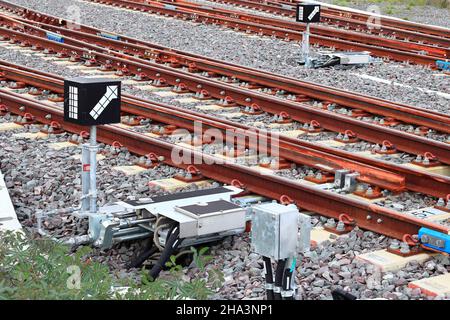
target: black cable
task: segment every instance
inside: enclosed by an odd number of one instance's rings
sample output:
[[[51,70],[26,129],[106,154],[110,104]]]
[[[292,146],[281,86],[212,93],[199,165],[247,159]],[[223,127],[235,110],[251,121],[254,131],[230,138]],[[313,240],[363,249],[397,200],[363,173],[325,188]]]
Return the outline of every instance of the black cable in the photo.
[[[286,259],[284,259],[278,261],[275,275],[275,279],[274,298],[276,300],[281,300],[281,289],[283,280],[283,276],[285,268],[286,263]]]
[[[266,288],[266,292],[267,300],[274,300],[273,285],[274,281],[273,279],[273,275],[271,259],[268,257],[263,257],[263,260],[265,265],[266,275],[265,273]]]
[[[338,288],[338,289],[333,290],[332,293],[333,300],[354,300],[358,299],[353,295],[343,290]]]
[[[133,261],[129,264],[128,268],[138,268],[142,266],[142,265],[147,259],[158,251],[158,249],[156,246],[152,245],[151,247],[147,249],[143,252]]]
[[[340,63],[340,58],[336,57],[332,57],[325,61],[321,61],[314,65],[313,67],[316,68],[321,68],[333,66],[341,64]]]
[[[285,269],[283,277],[283,282],[282,287],[284,291],[291,291],[291,283],[293,272],[289,269]],[[294,300],[293,296],[288,296],[290,297],[284,297],[283,300]]]
[[[159,259],[149,272],[149,276],[154,280],[157,278],[172,254],[177,248],[181,241],[179,239],[179,227],[177,223],[176,225],[171,228],[167,236],[165,246],[163,250]]]

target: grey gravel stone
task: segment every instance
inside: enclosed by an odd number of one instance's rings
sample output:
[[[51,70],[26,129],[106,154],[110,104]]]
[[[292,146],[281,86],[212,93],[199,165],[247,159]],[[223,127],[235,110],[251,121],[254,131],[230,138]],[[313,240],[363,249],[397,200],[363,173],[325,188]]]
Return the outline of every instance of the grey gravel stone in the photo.
[[[193,52],[203,55],[273,72],[342,88],[346,90],[352,90],[390,100],[414,105],[444,112],[448,111],[448,99],[433,93],[425,92],[417,88],[421,88],[450,93],[450,87],[446,78],[435,76],[436,72],[420,66],[409,66],[404,64],[392,63],[368,66],[360,69],[343,70],[330,68],[314,70],[306,70],[302,67],[294,67],[289,61],[301,51],[299,45],[269,38],[248,37],[216,26],[195,24],[188,21],[184,21],[136,12],[123,11],[117,8],[102,6],[82,1],[56,0],[49,1],[44,4],[38,0],[14,0],[13,2],[51,14],[66,18],[68,17],[67,7],[75,4],[79,8],[83,23],[107,30],[154,42],[174,48]],[[412,87],[397,86],[373,81],[360,77],[366,75],[392,80]],[[103,15],[109,19],[99,19],[98,13],[101,7]],[[139,28],[130,28],[130,25],[139,26]],[[429,104],[431,98],[434,104]]]
[[[197,25],[177,20],[121,11],[113,8],[101,7],[108,19],[99,19],[98,6],[84,2],[76,1],[82,11],[83,22],[107,29],[225,60],[339,87],[436,110],[448,111],[448,100],[415,90],[380,84],[359,78],[351,73],[364,74],[391,79],[407,84],[449,93],[448,79],[435,76],[437,72],[418,67],[392,63],[351,70],[328,69],[312,71],[290,65],[279,57],[288,57],[299,50],[298,45],[277,40],[245,37],[213,26]],[[360,298],[425,299],[420,290],[406,287],[410,281],[447,273],[450,263],[438,255],[426,264],[412,262],[396,273],[381,275],[371,266],[355,260],[358,254],[384,248],[389,245],[391,239],[369,232],[363,232],[357,228],[349,234],[338,238],[333,242],[327,241],[305,254],[298,253],[300,264],[296,278],[299,288],[298,297],[305,299],[331,299],[331,289],[340,288],[348,291]],[[9,131],[0,135],[0,165],[19,216],[24,226],[32,230],[36,223],[33,209],[44,210],[61,208],[70,203],[76,204],[80,194],[79,163],[69,157],[80,152],[75,147],[56,152],[46,149],[44,140],[32,142],[12,137]],[[229,238],[212,248],[215,258],[206,269],[220,269],[225,275],[225,282],[214,298],[238,299],[263,298],[263,268],[257,255],[251,253],[248,236]],[[163,165],[133,177],[109,170],[112,165],[132,164],[137,158],[122,150],[117,157],[109,155],[99,163],[100,177],[100,205],[127,198],[131,192],[143,197],[163,193],[160,189],[143,187],[149,180],[174,176],[177,170]],[[118,278],[131,276],[138,277],[138,269],[125,273],[124,264],[144,246],[143,242],[123,243],[105,251],[95,249],[92,255],[95,260],[108,264]],[[0,47],[0,57],[13,62],[57,73],[64,76],[76,76],[76,72],[52,65],[34,56],[25,56]],[[60,215],[48,222],[47,228],[62,237],[87,233],[87,222]],[[75,2],[65,0],[44,2],[35,0],[15,0],[20,3],[54,14],[64,16],[66,7]],[[411,197],[397,198],[391,196],[383,203],[388,207],[396,205],[398,210],[407,210],[431,204],[436,200]],[[196,276],[194,268],[184,269],[186,281]],[[302,168],[297,168],[290,173],[299,178],[308,173]],[[51,135],[48,141],[66,141],[68,137]],[[322,225],[326,220],[315,217],[315,225]],[[369,146],[359,145],[353,148],[364,148]],[[36,127],[22,129],[36,131]],[[267,120],[265,115],[257,119]],[[140,28],[129,28],[134,24]]]

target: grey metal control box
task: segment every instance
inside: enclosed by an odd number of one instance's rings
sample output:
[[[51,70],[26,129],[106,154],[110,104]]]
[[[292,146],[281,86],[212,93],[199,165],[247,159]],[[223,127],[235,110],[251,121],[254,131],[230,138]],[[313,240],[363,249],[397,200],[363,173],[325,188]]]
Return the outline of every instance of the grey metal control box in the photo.
[[[251,239],[254,250],[257,254],[277,260],[284,259],[295,256],[297,252],[298,236],[298,225],[299,213],[297,207],[294,205],[285,206],[277,203],[268,203],[264,204],[253,206],[253,211]]]
[[[243,232],[246,226],[245,209],[231,202],[231,196],[242,192],[242,189],[229,186],[222,187],[178,193],[153,197],[145,200],[147,202],[135,203],[130,201],[119,203],[126,208],[137,209],[144,209],[156,217],[164,216],[179,223],[180,229],[179,235],[181,239],[222,233],[226,232],[239,230]]]
[[[222,199],[214,201],[206,202],[201,202],[194,204],[183,206],[176,206],[173,211],[184,216],[180,219],[180,236],[182,230],[184,236],[200,236],[228,231],[232,230],[245,228],[245,210],[239,206],[228,201]]]

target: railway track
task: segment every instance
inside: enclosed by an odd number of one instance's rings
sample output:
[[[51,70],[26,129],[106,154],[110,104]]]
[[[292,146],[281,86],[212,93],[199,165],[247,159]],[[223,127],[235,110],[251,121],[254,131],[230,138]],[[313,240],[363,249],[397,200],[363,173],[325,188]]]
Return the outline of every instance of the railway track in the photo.
[[[249,82],[253,82],[260,78],[264,77],[265,85],[299,94],[309,95],[319,100],[337,103],[348,104],[355,109],[362,108],[368,112],[395,118],[404,116],[405,108],[412,109],[418,112],[423,112],[421,109],[385,101],[371,97],[361,97],[347,94],[343,91],[337,91],[336,89],[297,80],[297,79],[288,86],[269,78],[275,75],[258,70],[255,74],[256,70],[179,51],[174,50],[150,43],[122,36],[115,36],[119,39],[112,40],[103,38],[108,36],[107,32],[86,26],[80,26],[81,33],[66,29],[66,21],[57,21],[56,18],[35,13],[28,13],[27,17],[38,21],[45,20],[37,24],[40,28],[60,34],[70,36],[74,38],[86,41],[91,41],[102,47],[113,48],[117,51],[147,59],[151,58],[157,62],[163,63],[180,64],[185,67],[194,63],[197,70],[222,75],[227,67],[235,73],[225,73],[225,76],[232,77]],[[291,81],[295,79],[280,76],[276,76],[284,81]],[[404,118],[406,122],[415,123],[414,117]],[[431,111],[432,115],[443,116],[443,114]],[[245,75],[250,72],[254,73],[254,76]],[[416,124],[421,125],[426,123],[417,122]],[[391,109],[390,113],[385,109]],[[437,121],[443,121],[442,117]],[[295,90],[294,86],[300,87]],[[354,101],[349,101],[351,97]],[[58,27],[53,24],[59,24]]]
[[[147,1],[135,0],[131,1],[115,0],[102,1],[92,0],[93,2],[146,12],[164,15],[206,24],[216,24],[239,31],[280,38],[289,41],[301,41],[305,26],[301,24],[287,20],[258,16],[235,11],[201,5],[184,1]],[[368,51],[377,56],[398,61],[409,61],[415,63],[435,66],[436,61],[449,58],[450,39],[431,36],[424,44],[424,37],[411,34],[405,40],[391,39],[377,35],[373,35],[323,26],[313,26],[310,41],[314,44],[344,50],[352,50]]]
[[[419,228],[423,226],[446,233],[448,227],[416,218],[375,205],[370,202],[340,195],[320,188],[320,184],[314,186],[273,175],[261,175],[259,170],[228,161],[211,166],[206,163],[214,163],[214,155],[206,154],[191,147],[186,147],[144,135],[140,132],[133,132],[132,127],[128,129],[112,125],[99,128],[99,140],[106,143],[124,145],[132,152],[143,156],[151,153],[164,158],[169,165],[179,165],[170,161],[174,148],[179,148],[187,158],[203,158],[204,162],[194,166],[204,176],[225,183],[237,184],[252,192],[276,199],[288,199],[301,207],[330,217],[337,218],[346,212],[361,227],[401,239],[406,233],[415,234]],[[182,110],[178,110],[172,106],[165,106],[126,96],[123,103],[123,111],[135,116],[150,118],[155,121],[192,130],[195,121],[201,121],[208,128],[223,130],[234,128],[237,124]],[[13,89],[0,89],[0,96],[8,111],[34,120],[60,129],[79,134],[84,128],[63,121],[62,110],[57,106],[12,92]],[[35,70],[15,69],[8,63],[2,63],[2,76],[6,79],[29,84],[37,88],[50,90],[55,94],[63,91],[62,79]],[[294,156],[297,164],[308,164],[314,168],[306,159],[316,159],[321,156],[317,150],[308,150],[297,143],[290,144],[289,139],[280,137],[280,152],[284,155],[289,153]],[[329,156],[326,160],[328,165],[342,164],[366,170],[369,179],[376,180],[376,175],[380,174],[401,180],[400,174],[396,175],[364,164],[342,158]],[[435,178],[448,188],[449,184],[447,178],[415,172],[417,178],[422,179],[422,185],[430,185]],[[245,126],[241,126],[242,131],[235,130],[236,137],[248,134]],[[269,184],[275,188],[266,189]],[[275,134],[270,139],[279,138]],[[408,174],[414,174],[412,169]],[[189,167],[182,164],[182,168]]]
[[[258,148],[254,141],[262,140],[263,136],[276,140],[280,148],[280,158],[306,165],[334,174],[336,170],[343,169],[360,172],[361,176],[357,180],[396,192],[405,188],[415,192],[421,192],[438,197],[445,197],[450,191],[449,180],[438,174],[429,173],[373,158],[359,156],[346,151],[316,144],[287,136],[280,132],[271,132],[246,125],[237,122],[210,116],[197,112],[153,102],[144,101],[130,96],[126,96],[123,107],[123,111],[139,116],[150,118],[190,130],[195,129],[195,121],[203,123],[202,134],[209,129],[218,129],[224,133],[228,130],[236,130],[236,140],[241,141],[248,141],[246,147]],[[2,60],[0,70],[3,77],[11,81],[27,84],[43,90],[48,90],[59,95],[63,94],[63,79],[41,72],[18,67]],[[265,148],[261,153],[270,151],[270,148]],[[390,172],[397,174],[393,176]],[[433,188],[426,187],[433,185]],[[248,144],[253,141],[253,145]]]
[[[115,40],[95,35],[102,32],[91,28],[88,33],[85,26],[81,31],[75,31],[64,28],[64,21],[60,22],[58,27],[54,26],[55,20],[50,17],[39,17],[50,24],[38,23],[38,27],[6,16],[2,16],[3,27],[0,33],[13,44],[19,44],[61,59],[72,60],[76,63],[85,62],[92,67],[99,68],[104,71],[117,71],[117,75],[126,76],[137,81],[150,81],[157,86],[164,87],[175,86],[174,90],[180,93],[193,92],[199,98],[216,98],[231,105],[238,104],[254,111],[262,110],[274,114],[279,114],[283,111],[288,113],[292,119],[306,123],[314,121],[320,124],[324,129],[333,130],[335,123],[339,125],[344,121],[371,129],[381,130],[385,137],[389,134],[392,141],[392,133],[408,140],[396,145],[397,150],[407,151],[407,146],[411,147],[411,141],[415,141],[424,153],[429,152],[435,145],[442,149],[438,159],[444,163],[448,163],[448,144],[424,138],[419,135],[401,132],[379,125],[369,124],[350,116],[344,116],[312,106],[286,99],[281,99],[265,92],[270,88],[285,90],[284,97],[287,93],[296,94],[295,100],[308,98],[304,96],[296,97],[307,88],[311,91],[307,96],[320,94],[323,101],[329,97],[340,94],[355,100],[359,110],[368,110],[367,104],[372,108],[378,108],[377,113],[386,112],[379,110],[383,107],[389,110],[402,109],[398,116],[409,117],[415,121],[426,121],[431,126],[438,126],[448,133],[449,116],[431,112],[426,113],[416,108],[393,104],[375,99],[340,93],[330,88],[318,86],[283,77],[276,77],[270,74],[230,65],[225,65],[212,60],[204,60],[192,55],[183,55],[178,52],[171,52],[162,48],[156,49],[145,43],[124,43],[122,38]],[[320,146],[312,148],[312,143],[298,142],[298,139],[282,138],[280,142],[284,143],[283,155],[286,159],[321,168],[332,167],[331,172],[339,168],[348,168],[355,171],[355,164],[363,174],[361,179],[375,187],[381,187],[398,191],[404,189],[442,197],[448,194],[448,178],[443,176],[388,163],[346,153],[344,166],[342,158],[346,152]],[[229,184],[232,180],[240,181],[252,191],[277,199],[283,196],[288,196],[300,206],[328,216],[339,217],[339,212],[349,212],[356,217],[361,227],[380,232],[384,227],[383,218],[372,219],[374,212],[383,212],[389,216],[382,207],[376,208],[371,204],[361,210],[352,209],[330,201],[331,208],[319,208],[316,197],[312,197],[309,193],[316,193],[316,187],[304,192],[305,185],[297,186],[288,193],[286,187],[274,188],[278,192],[264,190],[261,186],[270,182],[255,181],[253,176],[242,172],[231,177],[218,179],[218,172],[210,167],[198,168],[204,175]],[[134,146],[129,136],[124,135],[122,144],[129,146],[132,152],[148,154],[149,150],[140,151]],[[51,82],[47,80],[38,82],[35,78],[24,82],[43,88]],[[156,154],[161,154],[167,159],[168,146],[156,144]],[[149,117],[148,110],[138,112],[135,106],[124,110],[134,114]],[[312,112],[330,120],[329,125],[320,118],[320,122],[312,117],[305,121],[303,117],[309,117]],[[399,238],[406,233],[399,225],[401,232],[389,230],[385,233]],[[54,35],[59,35],[64,43],[48,39],[49,31]],[[41,119],[41,111],[32,108],[31,114],[37,119]],[[169,119],[167,114],[158,118],[171,123],[175,121],[173,117]],[[376,140],[381,143],[386,139],[372,133]],[[347,123],[345,129],[341,126],[333,131],[342,132],[348,130]],[[5,75],[11,77],[13,72],[3,67]],[[325,158],[323,154],[328,152],[341,158],[332,157]],[[61,87],[46,88],[61,93]],[[11,107],[12,112],[20,112],[20,107]],[[9,100],[12,105],[18,104],[18,97],[14,100]],[[16,74],[15,81],[25,80]],[[356,131],[359,139],[365,136]],[[415,148],[412,154],[421,154]],[[311,148],[308,152],[300,147]],[[303,113],[298,114],[299,105]],[[227,128],[221,122],[221,129]],[[283,179],[275,175],[274,179]],[[76,129],[69,127],[70,132]],[[293,84],[285,84],[290,80]],[[301,154],[309,154],[306,158]],[[333,197],[341,197],[331,193]],[[335,103],[336,98],[329,102]],[[297,190],[297,195],[291,191]],[[442,232],[443,226],[438,226]],[[36,18],[37,14],[30,14]],[[253,82],[249,89],[249,82]],[[277,187],[281,182],[277,180]],[[403,220],[405,215],[400,214]],[[419,112],[420,118],[415,112]],[[192,156],[196,154],[186,153]],[[234,85],[229,84],[234,81]],[[368,215],[371,219],[367,220]]]
[[[404,39],[410,39],[410,36],[415,37],[424,37],[418,41],[426,41],[427,36],[434,36],[449,39],[450,35],[448,29],[441,27],[417,23],[385,16],[379,17],[380,28],[372,27],[368,24],[373,16],[367,13],[344,8],[345,7],[337,7],[322,3],[322,16],[321,21],[328,24],[353,30],[369,32],[370,33]],[[271,1],[249,0],[210,0],[213,2],[226,3],[241,7],[248,8],[289,17],[295,17],[295,9],[296,3],[300,3],[303,1]]]
[[[413,31],[422,34],[435,35],[441,37],[450,38],[447,28],[436,26],[423,24],[395,18],[386,16],[380,17],[380,21],[383,27],[391,27],[396,29]],[[326,4],[323,7],[324,12],[332,17],[334,16],[336,22],[343,18],[348,18],[365,22],[367,22],[371,15],[367,13],[349,9],[342,7],[330,6]],[[278,0],[273,1],[268,1],[270,2],[287,5],[290,3],[302,2],[300,1],[291,1],[293,2]],[[250,0],[248,1],[255,2],[261,2],[259,1]]]
[[[353,281],[368,287],[362,293],[351,291],[360,298],[369,297],[370,277],[364,281],[383,254],[400,255],[431,261],[418,269],[432,270],[433,263],[438,262],[437,276],[443,273],[439,255],[429,255],[425,250],[448,252],[447,241],[450,231],[450,170],[448,156],[450,119],[448,115],[360,95],[194,55],[85,26],[71,30],[66,21],[0,2],[0,48],[18,54],[11,62],[0,60],[0,131],[13,130],[11,138],[17,145],[12,146],[10,141],[2,144],[14,159],[6,163],[7,171],[19,163],[21,168],[7,179],[15,199],[24,199],[27,190],[42,195],[42,204],[50,196],[73,201],[72,192],[41,192],[49,177],[67,175],[56,187],[78,189],[80,183],[67,181],[77,176],[75,159],[79,152],[70,147],[86,142],[89,137],[86,127],[63,121],[64,77],[15,64],[30,55],[46,70],[56,69],[59,74],[71,74],[122,79],[121,124],[97,126],[97,140],[107,145],[99,147],[108,162],[101,162],[102,172],[110,170],[113,165],[136,172],[123,179],[108,173],[99,200],[103,205],[112,198],[122,199],[127,188],[136,189],[138,193],[126,198],[133,199],[150,193],[152,197],[163,192],[150,187],[162,179],[183,181],[187,190],[197,182],[208,188],[223,184],[245,190],[236,197],[247,196],[252,201],[266,197],[317,214],[311,218],[316,231],[325,229],[335,236],[343,234],[334,245],[319,246],[320,240],[312,242],[316,247],[306,254],[299,254],[303,266],[298,270],[301,287],[324,287],[322,277],[334,285],[342,274],[337,287],[347,290]],[[70,240],[87,237],[87,222],[64,218],[55,230],[61,211],[42,229],[38,219],[38,229],[44,235],[74,235]],[[410,296],[407,289],[421,287],[420,278],[442,281],[431,272],[386,287],[383,298],[396,299]],[[33,168],[43,172],[70,163],[70,169],[37,176],[31,171],[32,157],[46,164]],[[442,250],[432,250],[424,236],[431,234],[446,245]],[[226,260],[217,260],[214,266],[243,274],[241,266],[228,265]],[[124,230],[118,232],[118,241],[149,237],[149,228],[143,234],[126,236]],[[309,272],[309,265],[316,265],[315,257],[330,271],[327,278],[321,270]],[[38,210],[22,221],[24,226],[33,228],[40,214]],[[43,137],[42,132],[48,135],[48,141],[27,144],[23,139]],[[239,238],[230,250],[247,245],[245,236]],[[357,273],[352,271],[353,257],[361,263],[369,263],[367,270],[356,263]],[[150,171],[136,170],[130,167],[131,162]],[[329,249],[336,250],[329,259],[322,260]],[[106,250],[106,254],[120,255],[121,250]],[[392,275],[393,271],[383,274],[383,284]],[[244,278],[239,277],[239,283],[248,292]],[[127,255],[136,248],[124,246]],[[404,296],[399,293],[402,286],[407,286]],[[22,219],[27,215],[25,210],[19,209]],[[27,177],[37,178],[33,183],[26,181]],[[250,248],[239,255],[249,256]],[[345,186],[339,179],[346,174]],[[149,260],[159,263],[156,255]],[[20,178],[26,169],[25,182]],[[213,255],[222,256],[214,248]],[[386,237],[401,239],[401,243]],[[327,296],[325,289],[319,298]],[[158,235],[158,221],[154,231]],[[375,232],[364,232],[356,227]],[[424,290],[422,294],[435,294]],[[249,260],[244,260],[244,270]]]
[[[60,27],[45,26],[47,31],[4,16],[3,21],[19,31],[4,28],[0,31],[12,41],[20,41],[25,45],[32,46],[31,42],[36,40],[35,47],[43,47],[43,43],[48,50],[66,55],[70,52],[75,59],[89,60],[94,67],[103,64],[106,70],[116,70],[120,73],[130,75],[142,80],[151,79],[166,85],[175,85],[180,88],[226,101],[230,104],[237,104],[257,111],[261,110],[278,115],[283,112],[293,119],[306,124],[317,123],[325,129],[340,132],[350,130],[362,139],[381,144],[389,135],[389,142],[399,150],[415,154],[432,153],[441,163],[448,163],[448,144],[444,143],[447,139],[449,117],[440,113],[425,112],[417,108],[390,103],[385,101],[337,91],[333,89],[267,73],[209,60],[205,61],[199,58],[159,49],[155,50],[150,46],[141,46],[93,35],[86,32],[80,33]],[[354,118],[361,111],[384,115],[388,121],[403,121],[418,125],[409,129],[413,134],[407,133],[381,125],[364,122]],[[356,107],[344,117],[323,109],[325,104],[329,108],[330,103]],[[441,131],[437,141],[430,141],[419,135],[427,134],[429,129]],[[60,33],[65,43],[48,40],[48,30]],[[294,99],[298,101],[310,100],[316,99],[315,104],[321,108],[314,108],[309,104],[293,102]],[[269,91],[281,93],[277,95],[265,94]],[[69,39],[66,34],[75,37]],[[336,115],[341,121],[336,122]],[[377,120],[384,123],[384,119]],[[230,81],[235,83],[230,86]],[[101,45],[90,45],[94,43]]]
[[[440,56],[444,58],[447,56],[450,45],[450,38],[442,36],[432,36],[425,34],[421,34],[411,33],[403,35],[409,41],[400,41],[405,39],[396,38],[394,39],[384,37],[380,39],[380,35],[373,35],[366,33],[357,32],[356,30],[352,32],[345,29],[343,30],[335,28],[316,26],[312,25],[312,33],[323,36],[332,36],[339,39],[374,45],[403,51],[420,52],[426,52],[430,55]],[[166,6],[172,4],[178,7],[195,10],[213,15],[220,15],[251,22],[278,27],[282,27],[284,29],[300,31],[305,31],[305,25],[300,23],[285,19],[275,19],[272,17],[267,17],[256,15],[248,14],[233,10],[229,10],[217,7],[204,5],[184,0],[165,1],[167,0],[154,1],[130,0],[131,2],[152,4],[156,5],[161,3]]]

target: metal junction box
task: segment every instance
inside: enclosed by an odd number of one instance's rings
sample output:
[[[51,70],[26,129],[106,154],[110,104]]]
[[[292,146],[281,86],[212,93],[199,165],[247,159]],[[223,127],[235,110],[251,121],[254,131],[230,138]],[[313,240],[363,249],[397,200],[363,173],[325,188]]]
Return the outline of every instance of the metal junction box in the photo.
[[[337,57],[340,59],[340,64],[345,65],[365,64],[369,64],[372,60],[371,55],[370,57],[370,52],[336,52],[331,54],[332,56]]]
[[[231,196],[242,192],[242,189],[229,186],[215,188],[178,193],[167,195],[159,196],[147,199],[145,203],[120,202],[124,207],[136,209],[145,209],[153,215],[158,216],[164,216],[178,222],[180,227],[180,239],[220,233],[237,230],[241,230],[241,233],[245,229],[246,221],[245,214],[247,210],[231,202]]]
[[[276,203],[259,204],[253,207],[253,213],[251,239],[255,252],[263,256],[278,260],[296,256],[297,251],[298,233],[298,220],[299,212],[295,205],[290,205],[286,206]]]
[[[179,227],[184,231],[186,237],[193,236],[199,236],[218,233],[237,229],[241,229],[245,227],[245,209],[228,201],[222,199],[209,202],[202,202],[190,205],[175,207],[176,212],[183,214],[193,219],[190,221],[186,221],[184,225]]]
[[[64,80],[64,121],[70,122],[86,126],[108,124],[120,122],[121,102],[121,82],[116,80],[110,80],[102,78],[87,78],[80,77],[71,79]]]

